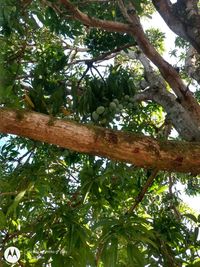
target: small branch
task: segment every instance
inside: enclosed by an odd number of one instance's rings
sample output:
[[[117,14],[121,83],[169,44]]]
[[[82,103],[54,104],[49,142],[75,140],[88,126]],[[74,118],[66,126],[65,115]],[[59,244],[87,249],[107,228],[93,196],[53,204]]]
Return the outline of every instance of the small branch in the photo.
[[[84,0],[86,1],[81,1],[79,4],[81,5],[95,3],[107,3],[111,1],[108,0]]]
[[[31,4],[33,0],[24,0],[22,1],[23,9],[25,9]]]
[[[98,68],[97,68],[94,66],[92,66],[91,70],[90,70],[94,78],[95,76],[95,75],[92,69],[93,68],[97,73],[101,79],[104,83],[106,86],[106,83],[103,77],[99,71]]]
[[[107,58],[105,57],[111,56],[109,55],[115,54],[125,49],[127,49],[137,44],[132,43],[128,43],[122,46],[120,46],[110,51],[104,53],[100,55],[93,59],[92,58],[92,62],[103,61]]]
[[[159,171],[160,170],[156,169],[152,171],[150,176],[148,178],[145,184],[142,189],[138,195],[135,199],[135,202],[134,203],[127,212],[127,214],[129,214],[133,212],[137,207],[141,201],[142,201],[150,186],[151,186]]]
[[[9,196],[16,195],[19,193],[16,191],[12,192],[4,192],[0,193],[0,197],[5,196]]]
[[[175,217],[179,220],[181,219],[181,216],[179,212],[173,202],[174,195],[173,192],[172,188],[174,183],[173,184],[173,180],[171,174],[169,174],[169,194],[171,198],[170,206],[171,208],[174,212]]]
[[[31,150],[28,151],[18,159],[16,159],[19,164],[21,163],[21,162],[25,157],[29,155],[28,159],[30,159],[30,157],[32,156],[33,152],[35,150],[35,147],[32,148]],[[29,154],[30,154],[30,155]]]
[[[171,248],[168,243],[159,236],[157,237],[157,241],[159,245],[160,251],[164,259],[164,266],[175,267],[182,267],[182,264],[175,258],[173,250]]]
[[[97,246],[97,251],[95,257],[96,266],[100,265],[99,264],[99,263],[101,256],[104,246],[104,243],[102,242],[101,241],[98,247]]]
[[[90,68],[88,64],[87,67],[85,71],[83,73],[77,84],[77,88],[79,88],[80,85],[82,80],[83,80]]]
[[[70,65],[82,63],[88,64],[86,63],[99,63],[103,61],[111,59],[113,57],[119,52],[125,49],[127,49],[131,47],[136,44],[131,43],[131,44],[129,43],[127,44],[126,44],[122,46],[116,48],[112,50],[99,55],[100,56],[94,57],[96,58],[86,59],[82,59],[76,60],[67,64],[68,66]]]

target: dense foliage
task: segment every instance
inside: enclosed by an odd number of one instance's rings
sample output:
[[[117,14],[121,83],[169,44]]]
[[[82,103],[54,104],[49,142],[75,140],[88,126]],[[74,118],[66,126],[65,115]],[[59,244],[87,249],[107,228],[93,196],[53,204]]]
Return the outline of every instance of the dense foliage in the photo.
[[[194,267],[200,266],[200,248],[199,231],[200,217],[192,209],[182,202],[178,186],[184,184],[187,195],[194,196],[200,192],[200,181],[198,175],[189,174],[172,173],[151,169],[142,169],[132,165],[90,155],[83,154],[18,136],[1,134],[0,175],[0,266],[10,266],[3,258],[5,248],[13,245],[21,250],[21,258],[15,266],[71,266],[78,267],[95,266],[104,267],[181,266]],[[0,107],[32,110],[51,116],[94,126],[99,126],[146,135],[159,139],[185,139],[180,134],[171,134],[173,127],[164,107],[152,100],[136,101],[138,94],[143,93],[153,82],[163,80],[157,70],[140,59],[142,53],[137,41],[131,34],[87,26],[75,19],[70,9],[65,8],[64,1],[14,0],[0,0]],[[70,1],[88,16],[122,23],[126,21],[116,1]],[[189,41],[177,36],[170,60],[176,58],[181,78],[195,90],[195,96],[199,101],[199,87],[193,76],[189,77],[184,64],[189,46]],[[151,0],[132,0],[138,16],[151,22],[151,17],[155,10]],[[145,33],[153,46],[162,54],[165,49],[165,34],[155,28],[150,28]],[[166,90],[171,91],[168,84]]]

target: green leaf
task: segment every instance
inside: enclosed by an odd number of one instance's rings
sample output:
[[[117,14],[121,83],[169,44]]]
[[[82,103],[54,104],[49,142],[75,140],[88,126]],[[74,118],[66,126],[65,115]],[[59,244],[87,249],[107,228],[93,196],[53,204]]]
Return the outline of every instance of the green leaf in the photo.
[[[16,209],[18,205],[23,198],[25,194],[27,191],[27,189],[24,190],[18,193],[10,207],[8,208],[7,215],[10,215],[12,213],[16,213]]]
[[[159,187],[158,191],[157,189],[157,194],[159,195],[166,191],[168,188],[168,186],[166,185],[164,186]]]
[[[7,223],[5,214],[4,214],[2,210],[0,210],[0,229],[1,229],[5,228]]]
[[[128,243],[127,246],[127,254],[129,262],[130,265],[136,267],[144,267],[145,265],[145,261],[144,256],[140,251],[137,246],[131,243]]]
[[[199,234],[199,227],[195,227],[194,232],[193,238],[194,242],[197,242]]]
[[[188,267],[200,267],[200,259],[197,260],[196,259],[194,263],[188,265]]]
[[[116,237],[112,237],[108,244],[106,245],[105,246],[102,255],[102,259],[105,266],[106,267],[116,267],[117,261],[118,245],[118,239]]]
[[[190,219],[194,222],[197,223],[198,221],[198,220],[194,215],[190,213],[187,213],[182,215]]]
[[[63,265],[64,258],[63,255],[54,253],[52,256],[52,265],[55,267],[59,267]]]

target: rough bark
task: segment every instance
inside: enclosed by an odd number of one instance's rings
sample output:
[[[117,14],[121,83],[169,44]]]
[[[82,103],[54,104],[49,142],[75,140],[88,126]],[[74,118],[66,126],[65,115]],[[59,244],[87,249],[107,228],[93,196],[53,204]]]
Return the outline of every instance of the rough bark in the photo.
[[[167,92],[165,88],[159,87],[151,87],[136,95],[135,98],[136,101],[146,101],[151,100],[157,103],[163,107],[167,114],[168,118],[172,123],[174,127],[180,135],[183,138],[188,141],[194,141],[200,140],[200,132],[197,126],[191,119],[189,115],[183,107],[176,101],[176,97],[172,94],[169,92]]]
[[[171,30],[175,32],[178,35],[191,43],[196,50],[200,53],[200,16],[198,12],[198,8],[197,5],[198,1],[196,0],[178,0],[177,3],[173,4],[168,0],[152,0],[153,3],[155,7],[167,24]]]
[[[144,32],[138,17],[132,5],[126,10],[126,8],[123,4],[122,0],[119,0],[121,10],[125,17],[132,26],[132,34],[139,46],[142,51],[158,68],[163,77],[169,84],[172,89],[178,97],[181,104],[188,112],[191,116],[191,120],[192,120],[200,127],[200,107],[198,103],[191,92],[186,86],[181,79],[179,75],[175,69],[167,62],[163,58],[156,50],[152,44],[149,41]]]
[[[76,151],[110,158],[110,159],[128,162],[140,167],[149,168],[156,168],[160,170],[184,172],[189,172],[200,173],[200,143],[195,143],[168,141],[157,141],[156,139],[135,134],[122,132],[98,127],[83,125],[70,121],[56,119],[49,116],[34,112],[23,110],[15,110],[0,108],[0,132],[13,134],[56,145]]]
[[[155,71],[148,60],[143,53],[136,53],[130,50],[128,53],[129,58],[136,59],[140,61],[144,68],[145,75],[146,81],[149,86],[147,89],[140,93],[135,96],[135,101],[145,101],[152,100],[162,106],[166,112],[168,116],[174,127],[177,131],[184,139],[189,141],[200,140],[200,132],[197,126],[191,119],[188,113],[177,100],[175,96],[167,90],[165,80],[157,73]],[[121,54],[125,54],[124,52]]]
[[[191,78],[195,79],[200,85],[200,56],[195,49],[191,46],[190,46],[187,52],[185,62],[185,70]]]
[[[118,22],[108,21],[95,18],[91,17],[86,14],[82,12],[71,3],[70,1],[66,0],[59,0],[59,2],[66,10],[72,14],[72,18],[77,20],[81,22],[85,25],[91,27],[101,28],[108,31],[117,32],[127,32],[127,33],[131,32],[131,27],[127,24],[122,23]]]

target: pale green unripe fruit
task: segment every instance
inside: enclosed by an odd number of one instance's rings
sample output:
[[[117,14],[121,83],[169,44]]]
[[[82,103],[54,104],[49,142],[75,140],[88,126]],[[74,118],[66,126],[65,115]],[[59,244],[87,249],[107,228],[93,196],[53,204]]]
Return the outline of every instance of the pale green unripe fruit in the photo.
[[[96,113],[99,115],[103,114],[105,110],[105,107],[104,106],[100,106],[96,109]]]
[[[123,109],[123,105],[121,104],[120,103],[118,107],[121,111]]]
[[[116,108],[116,113],[120,113],[121,110],[118,108]]]
[[[115,102],[111,102],[110,104],[110,108],[113,110],[116,110],[117,106]]]
[[[114,99],[113,102],[117,105],[119,105],[119,100],[118,99]]]
[[[98,120],[99,116],[95,110],[92,114],[92,118],[96,121]]]
[[[107,120],[105,117],[104,119],[99,122],[102,124],[106,124]]]
[[[133,108],[133,104],[131,103],[129,103],[127,107],[130,109]]]

